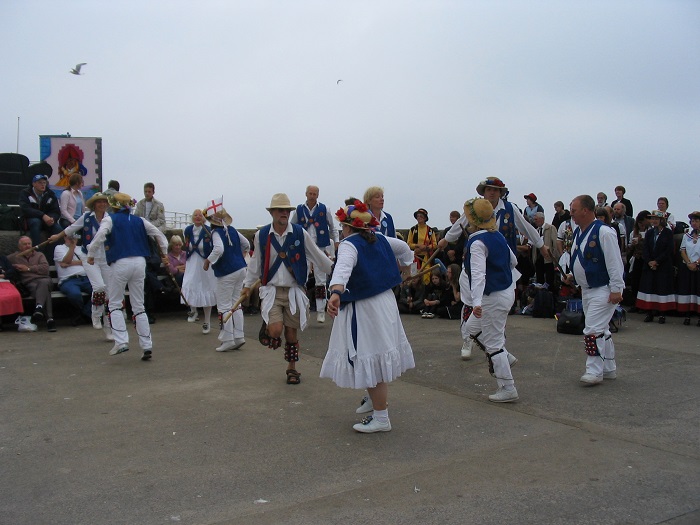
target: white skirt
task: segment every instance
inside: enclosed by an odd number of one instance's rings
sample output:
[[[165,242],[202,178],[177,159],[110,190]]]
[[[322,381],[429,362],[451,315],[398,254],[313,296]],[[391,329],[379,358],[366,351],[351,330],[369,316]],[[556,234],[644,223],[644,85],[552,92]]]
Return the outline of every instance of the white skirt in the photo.
[[[203,268],[204,260],[197,252],[194,252],[187,261],[183,278],[182,292],[190,306],[195,307],[215,306],[217,304],[216,299],[216,294],[217,280],[211,267],[206,272]],[[181,299],[183,305],[185,301]]]
[[[406,337],[392,289],[378,295],[346,305],[334,320],[327,353],[321,368],[320,377],[329,378],[341,387],[358,389],[373,388],[379,383],[388,383],[399,377],[405,371],[415,367],[411,346]]]

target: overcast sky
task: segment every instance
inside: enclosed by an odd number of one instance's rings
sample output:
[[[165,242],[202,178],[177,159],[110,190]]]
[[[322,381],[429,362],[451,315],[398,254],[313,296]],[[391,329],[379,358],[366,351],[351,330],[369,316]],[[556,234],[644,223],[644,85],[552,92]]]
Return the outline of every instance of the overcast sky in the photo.
[[[502,177],[511,191],[510,200],[523,208],[525,193],[534,192],[550,220],[554,201],[569,202],[576,194],[604,191],[613,199],[616,184],[624,185],[636,210],[655,208],[657,196],[667,196],[677,220],[700,208],[700,0],[399,1],[132,1],[3,0],[0,4],[0,151],[16,152],[19,120],[19,151],[34,161],[39,160],[39,135],[64,134],[103,137],[103,177],[119,179],[123,190],[141,199],[143,182],[152,181],[167,210],[189,212],[221,194],[236,226],[244,228],[270,222],[266,208],[273,193],[286,192],[294,204],[302,202],[307,184],[320,186],[320,200],[335,211],[350,194],[361,197],[368,185],[384,186],[387,209],[399,227],[411,227],[416,208],[427,208],[432,226],[446,227],[450,211],[474,196],[477,183],[488,176]],[[77,62],[87,62],[80,77],[68,73]]]

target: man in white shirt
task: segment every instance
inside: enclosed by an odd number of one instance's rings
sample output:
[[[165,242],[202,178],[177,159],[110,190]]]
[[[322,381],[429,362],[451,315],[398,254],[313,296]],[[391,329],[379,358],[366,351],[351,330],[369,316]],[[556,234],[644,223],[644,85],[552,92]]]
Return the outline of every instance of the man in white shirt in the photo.
[[[261,315],[267,327],[261,330],[260,342],[276,350],[281,344],[281,337],[283,333],[286,341],[284,357],[288,364],[286,373],[288,384],[300,384],[300,374],[296,369],[295,363],[299,360],[297,331],[306,327],[307,323],[309,302],[304,289],[308,273],[308,262],[313,263],[316,268],[325,273],[330,273],[332,264],[327,255],[318,248],[308,232],[300,226],[289,221],[291,211],[295,209],[291,204],[286,194],[278,193],[273,196],[268,211],[272,217],[272,223],[261,228],[254,236],[254,249],[243,286],[242,295],[248,295],[251,286],[260,278]]]
[[[616,307],[622,300],[622,292],[624,288],[623,269],[616,232],[595,218],[595,202],[591,196],[582,195],[575,198],[571,203],[570,210],[572,218],[576,225],[571,253],[571,264],[572,272],[566,276],[565,283],[570,284],[578,284],[581,288],[584,313],[585,317],[584,344],[587,355],[585,374],[579,379],[583,386],[592,386],[602,383],[604,379],[616,379],[615,351],[609,324]]]
[[[92,307],[90,300],[92,289],[90,282],[83,267],[83,262],[81,258],[85,256],[80,250],[76,250],[76,240],[70,236],[65,236],[65,244],[56,245],[54,252],[54,259],[58,280],[58,288],[67,298],[70,304],[76,308],[78,312],[77,317],[73,319],[73,325],[76,326],[90,319],[91,323]],[[83,297],[84,292],[87,296]]]
[[[339,234],[332,216],[328,214],[326,206],[318,201],[319,187],[310,185],[306,189],[306,203],[298,205],[291,215],[289,221],[293,224],[299,224],[305,229],[318,247],[327,254],[329,258],[333,259],[339,242]],[[326,286],[327,274],[314,266],[315,292],[317,321],[321,323],[325,322],[326,297],[327,293]]]

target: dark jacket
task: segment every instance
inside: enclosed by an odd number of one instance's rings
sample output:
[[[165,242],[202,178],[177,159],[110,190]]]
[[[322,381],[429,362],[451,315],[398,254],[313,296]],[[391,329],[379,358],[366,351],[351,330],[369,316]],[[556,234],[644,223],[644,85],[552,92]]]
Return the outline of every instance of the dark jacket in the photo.
[[[47,188],[37,203],[33,187],[31,184],[29,187],[21,190],[19,194],[18,203],[23,217],[28,218],[36,218],[41,219],[43,215],[47,215],[53,218],[57,223],[61,215],[58,198],[54,192]]]

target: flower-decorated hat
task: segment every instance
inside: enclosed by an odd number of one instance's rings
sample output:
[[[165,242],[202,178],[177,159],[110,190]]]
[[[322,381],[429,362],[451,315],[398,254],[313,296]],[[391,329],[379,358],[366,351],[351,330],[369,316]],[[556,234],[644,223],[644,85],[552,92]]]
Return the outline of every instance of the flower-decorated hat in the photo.
[[[202,211],[206,219],[214,226],[226,227],[232,223],[232,217],[228,214],[223,206],[223,196],[219,199],[213,199],[209,201]]]
[[[465,214],[469,221],[469,224],[476,228],[491,231],[496,231],[496,219],[493,207],[489,201],[483,198],[476,198],[465,201],[464,208]]]
[[[85,202],[85,206],[91,209],[93,209],[96,202],[100,200],[104,200],[105,201],[109,204],[109,195],[99,192],[97,192],[92,196]]]
[[[649,216],[650,218],[654,218],[665,219],[666,217],[666,213],[662,211],[658,210],[655,210],[651,211]]]
[[[356,199],[353,204],[340,209],[336,212],[336,216],[341,223],[355,228],[368,230],[379,226],[379,223],[373,214],[369,210],[368,206],[364,203]]]
[[[108,196],[108,200],[110,207],[116,210],[125,209],[130,210],[135,203],[133,199],[127,193],[118,192]]]
[[[502,181],[497,177],[490,177],[479,183],[476,189],[477,193],[482,196],[484,195],[484,189],[487,187],[494,187],[500,189],[501,196],[505,195],[508,189]]]

